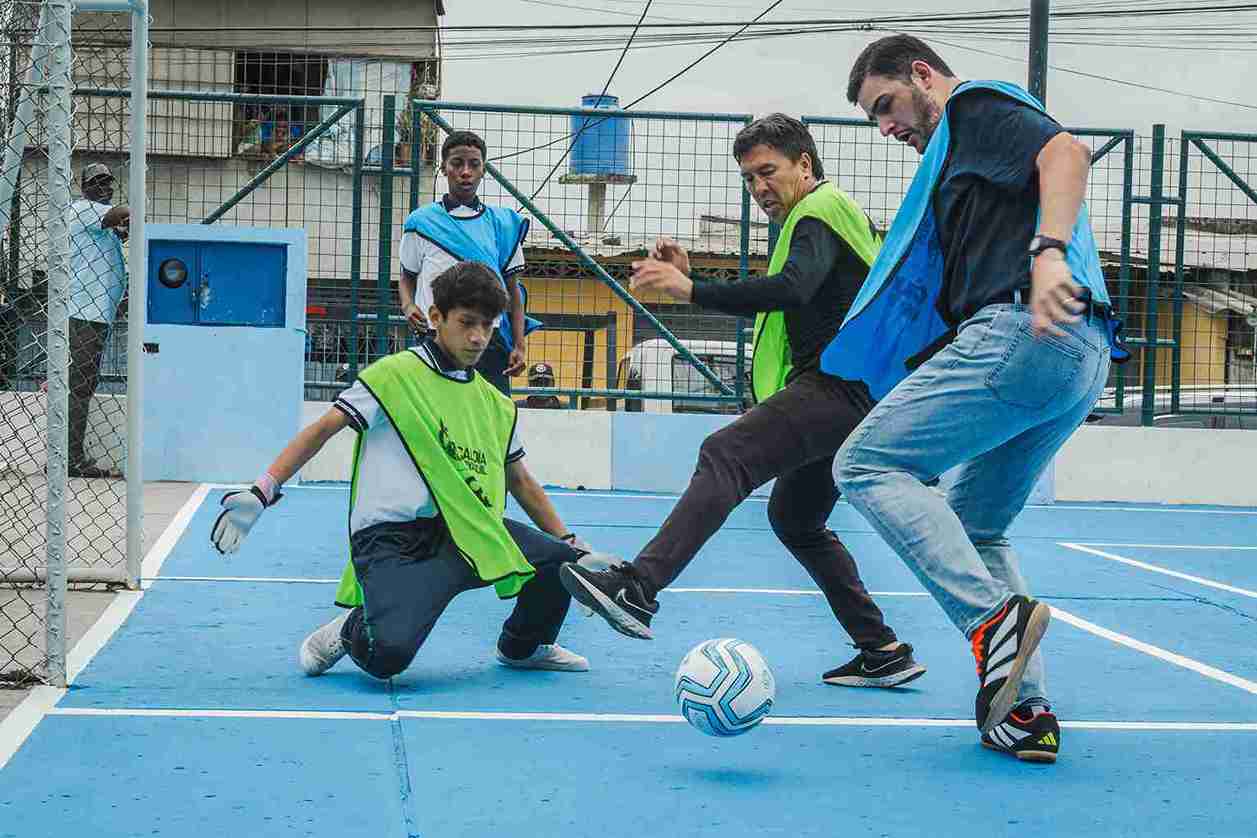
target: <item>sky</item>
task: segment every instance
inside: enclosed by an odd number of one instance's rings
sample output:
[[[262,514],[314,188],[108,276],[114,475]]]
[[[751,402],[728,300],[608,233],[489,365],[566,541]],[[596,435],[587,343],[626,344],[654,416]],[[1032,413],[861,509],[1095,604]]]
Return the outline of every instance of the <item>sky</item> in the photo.
[[[1062,23],[1076,30],[1087,26],[1097,38],[1107,31],[1146,27],[1162,28],[1145,40],[1158,42],[1157,48],[1054,44],[1050,45],[1047,106],[1064,125],[1132,129],[1148,135],[1154,122],[1164,122],[1172,133],[1184,128],[1257,133],[1257,94],[1253,93],[1252,68],[1257,62],[1257,37],[1229,41],[1230,50],[1193,46],[1183,30],[1219,27],[1257,32],[1257,10],[1217,15]],[[846,76],[863,45],[887,32],[852,32],[795,36],[727,45],[677,81],[638,105],[638,109],[763,113],[774,111],[854,117],[863,115],[845,101]],[[583,94],[600,92],[619,53],[504,59],[458,58],[459,49],[450,47],[444,69],[444,96],[447,100],[576,106]],[[445,25],[635,22],[645,0],[446,0]],[[1004,79],[1026,85],[1026,42],[980,39],[957,33],[935,41],[928,32],[913,32],[928,40],[962,78]],[[815,18],[844,18],[906,12],[1026,11],[1028,2],[974,0],[871,9],[868,0],[852,4],[819,0],[787,0],[763,20],[782,23]],[[707,44],[630,51],[610,89],[625,102],[637,97],[707,50]],[[647,19],[749,20],[770,4],[770,0],[656,0]],[[1084,3],[1053,2],[1055,12],[1102,6],[1150,7],[1193,3]],[[1189,94],[1176,95],[1075,75],[1058,68],[1067,68]],[[446,40],[473,37],[473,33],[447,32]],[[1250,107],[1205,101],[1202,97],[1229,101]],[[980,54],[972,49],[998,53],[1008,58]],[[560,6],[583,6],[595,12]]]

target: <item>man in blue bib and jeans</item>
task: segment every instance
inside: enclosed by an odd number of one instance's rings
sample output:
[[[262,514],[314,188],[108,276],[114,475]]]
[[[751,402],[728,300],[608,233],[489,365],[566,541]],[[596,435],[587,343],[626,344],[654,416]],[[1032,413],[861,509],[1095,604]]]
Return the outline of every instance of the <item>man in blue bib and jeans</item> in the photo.
[[[1123,359],[1084,200],[1091,150],[1066,132],[1021,88],[1001,82],[962,82],[928,45],[903,35],[880,39],[865,48],[851,71],[847,94],[883,132],[915,148],[923,160],[858,298],[821,360],[824,372],[866,382],[878,404],[849,437],[834,461],[835,478],[843,493],[893,548],[971,642],[980,682],[974,710],[983,745],[1031,761],[1055,761],[1061,733],[1049,703],[1038,645],[1051,615],[1048,606],[1031,598],[1006,534],[1043,470],[1091,410],[1104,387],[1112,358]],[[957,465],[961,470],[945,498],[927,485]]]

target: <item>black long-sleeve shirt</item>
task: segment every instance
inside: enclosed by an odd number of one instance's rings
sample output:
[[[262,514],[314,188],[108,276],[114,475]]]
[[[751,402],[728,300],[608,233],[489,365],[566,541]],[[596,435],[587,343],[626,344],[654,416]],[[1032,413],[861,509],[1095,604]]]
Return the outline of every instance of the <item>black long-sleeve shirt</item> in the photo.
[[[695,279],[692,297],[693,304],[738,316],[752,317],[761,312],[783,311],[792,354],[792,378],[801,372],[818,367],[820,353],[837,332],[866,277],[868,268],[848,244],[822,221],[808,217],[797,222],[792,236],[787,260],[778,274],[729,282]]]

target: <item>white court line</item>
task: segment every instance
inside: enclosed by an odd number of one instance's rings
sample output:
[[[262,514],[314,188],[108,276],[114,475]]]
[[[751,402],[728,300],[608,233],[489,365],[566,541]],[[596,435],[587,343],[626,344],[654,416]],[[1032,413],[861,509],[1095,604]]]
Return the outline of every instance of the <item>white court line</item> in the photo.
[[[56,704],[65,693],[64,689],[45,686],[36,686],[0,723],[0,769],[4,768],[7,763],[46,715],[51,712]]]
[[[710,587],[675,587],[663,589],[660,593],[694,593],[761,594],[811,596],[822,596],[820,590],[806,589],[732,588]],[[896,592],[874,591],[869,593],[874,596],[895,597],[923,597],[930,595],[926,592]]]
[[[1238,515],[1257,516],[1257,509],[1199,509],[1168,506],[1132,507],[1086,505],[1067,506],[1063,502],[1054,504],[1027,504],[1025,508],[1061,511],[1097,511],[1155,513],[1185,513],[1211,515]],[[545,491],[549,497],[580,497],[604,499],[677,500],[680,496],[676,494],[625,494],[602,490],[583,491],[558,489]],[[332,485],[311,485],[299,484],[289,488],[316,491],[346,491],[349,483]],[[248,489],[248,484],[204,484],[210,489]],[[770,498],[753,494],[746,501],[768,504]],[[838,504],[850,506],[846,499],[839,499]]]
[[[385,713],[358,711],[249,710],[150,708],[95,708],[55,707],[48,711],[48,715],[71,716],[106,717],[202,718],[318,720],[391,721],[398,717],[395,713]]]
[[[1230,515],[1257,516],[1257,509],[1201,509],[1166,506],[1138,507],[1099,505],[1067,505],[1068,501],[1052,504],[1027,504],[1025,508],[1051,510],[1059,512],[1086,511],[1153,513],[1185,513],[1209,515]],[[677,500],[680,495],[670,494],[621,494],[612,492],[588,491],[547,490],[547,494],[552,497],[584,497],[608,499]],[[745,500],[763,503],[768,503],[770,498],[762,496],[751,496]],[[849,506],[848,501],[840,499],[837,504]]]
[[[1204,586],[1257,599],[1257,591],[1229,585],[1202,577],[1191,575],[1156,565],[1120,556],[1116,554],[1095,549],[1081,544],[1068,542],[1057,542],[1059,546],[1100,557],[1123,564],[1187,581]]]
[[[1099,626],[1052,605],[1051,609],[1054,617],[1089,633],[1195,672],[1206,677],[1257,695],[1257,683],[1240,677],[1192,659]]]
[[[209,484],[201,484],[193,493],[149,551],[142,564],[142,575],[149,578],[158,576],[161,567],[183,533],[210,490]]]
[[[6,717],[0,721],[0,770],[7,764],[45,715],[56,712],[55,704],[65,695],[66,689],[50,687],[37,687]],[[67,654],[67,681],[71,684],[123,623],[143,597],[142,591],[119,593],[93,625]],[[201,484],[192,494],[147,554],[142,563],[142,576],[155,576],[209,491],[209,486]]]
[[[252,577],[167,576],[163,576],[150,581],[257,583],[308,584],[339,584],[340,578]],[[813,589],[737,588],[719,587],[670,587],[659,593],[667,593],[756,594],[800,596],[822,596],[821,591]],[[930,595],[926,592],[872,591],[870,595],[888,597],[925,597]]]
[[[1150,549],[1197,550],[1204,551],[1257,551],[1257,546],[1211,545],[1161,544],[1102,542],[1085,541],[1072,543],[1093,547],[1141,548]]]
[[[107,642],[134,609],[143,595],[143,591],[122,591],[117,593],[113,599],[90,629],[67,654],[67,681],[72,684],[80,673]]]
[[[125,591],[118,593],[96,622],[67,655],[67,682],[72,683],[95,655],[108,641],[134,609],[143,595],[143,589],[147,586],[141,581],[141,591]],[[205,484],[197,487],[150,549],[142,563],[142,580],[148,580],[158,576],[161,567],[185,530],[209,491]]]
[[[284,577],[258,577],[198,576],[161,576],[151,579],[144,580],[151,582],[166,581],[189,582],[225,582],[248,583],[319,584],[338,584],[341,580],[337,578],[306,578]]]
[[[186,718],[197,719],[211,718],[293,720],[392,721],[403,719],[484,721],[529,721],[660,724],[682,724],[687,721],[680,715],[664,714],[483,711],[436,711],[404,710],[387,713],[352,711],[248,710],[164,709],[130,708],[58,708],[50,709],[49,715],[91,717]],[[973,719],[900,718],[892,717],[769,717],[764,720],[765,725],[802,726],[973,728]],[[1078,721],[1061,721],[1063,728],[1104,730],[1210,732],[1257,732],[1257,723],[1153,721]]]

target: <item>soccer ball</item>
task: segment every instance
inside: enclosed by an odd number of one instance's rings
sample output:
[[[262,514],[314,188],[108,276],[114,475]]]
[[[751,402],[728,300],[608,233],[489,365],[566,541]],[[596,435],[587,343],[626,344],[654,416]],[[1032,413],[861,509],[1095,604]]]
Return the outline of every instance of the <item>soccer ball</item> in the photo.
[[[711,736],[727,737],[741,735],[758,725],[770,712],[775,696],[775,682],[772,674],[760,653],[748,643],[731,637],[705,641],[689,651],[680,664],[675,677],[675,695],[683,715],[692,726]]]

